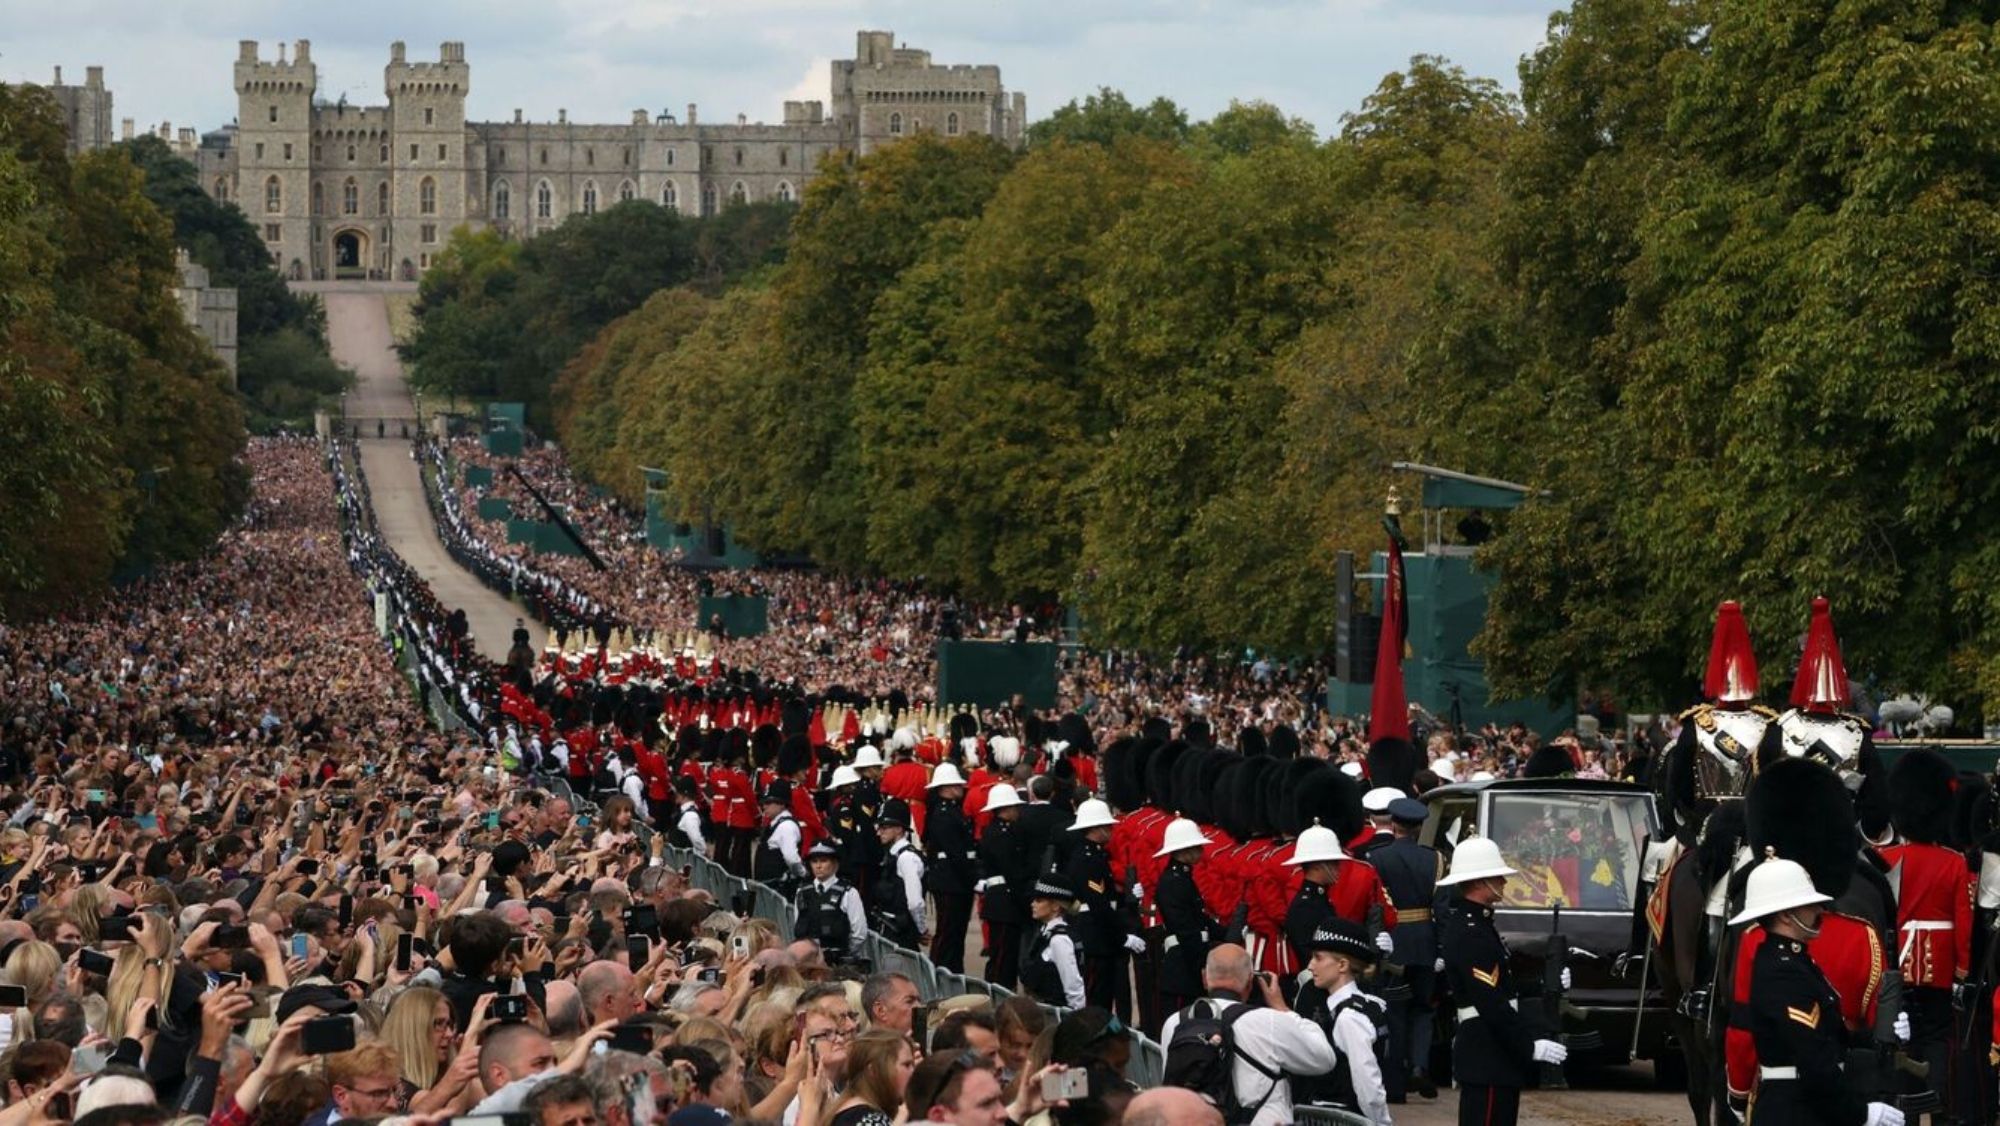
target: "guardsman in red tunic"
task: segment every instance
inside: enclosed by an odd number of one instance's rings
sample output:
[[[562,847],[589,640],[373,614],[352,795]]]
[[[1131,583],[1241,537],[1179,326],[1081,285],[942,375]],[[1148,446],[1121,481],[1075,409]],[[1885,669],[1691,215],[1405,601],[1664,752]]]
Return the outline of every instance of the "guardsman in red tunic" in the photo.
[[[1942,843],[1951,829],[1957,770],[1936,751],[1917,749],[1902,754],[1888,773],[1888,787],[1894,826],[1905,842],[1878,850],[1891,869],[1891,879],[1898,887],[1895,961],[1901,970],[1908,1012],[1914,1022],[1912,1054],[1932,1064],[1933,1090],[1955,1092],[1958,1084],[1948,1081],[1957,1059],[1954,990],[1958,991],[1970,1020],[1972,987],[1967,984],[1971,967],[1975,877],[1964,855]]]

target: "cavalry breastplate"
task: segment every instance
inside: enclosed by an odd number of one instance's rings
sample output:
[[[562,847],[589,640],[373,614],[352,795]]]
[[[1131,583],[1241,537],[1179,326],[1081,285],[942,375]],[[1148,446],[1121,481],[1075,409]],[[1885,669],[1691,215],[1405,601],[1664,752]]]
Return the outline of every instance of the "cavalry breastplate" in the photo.
[[[1861,780],[1859,758],[1867,731],[1859,720],[1846,715],[1814,713],[1793,709],[1778,717],[1781,746],[1786,756],[1809,758],[1836,771],[1851,790],[1858,789]]]
[[[1696,742],[1699,752],[1695,757],[1694,780],[1697,797],[1711,800],[1744,796],[1748,788],[1757,750],[1772,719],[1771,713],[1761,708],[1734,710],[1705,707],[1697,711],[1694,717]]]

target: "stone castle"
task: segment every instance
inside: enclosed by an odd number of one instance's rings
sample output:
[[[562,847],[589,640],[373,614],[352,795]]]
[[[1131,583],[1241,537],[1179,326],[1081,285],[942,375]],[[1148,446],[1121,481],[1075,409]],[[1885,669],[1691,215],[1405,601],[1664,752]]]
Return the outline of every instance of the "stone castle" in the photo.
[[[569,217],[637,198],[700,216],[747,201],[797,201],[822,160],[841,150],[864,154],[913,133],[984,134],[1018,147],[1026,122],[1025,95],[1005,90],[998,66],[934,65],[926,51],[896,46],[892,31],[861,31],[854,58],[832,63],[832,113],[818,101],[786,102],[783,123],[701,123],[691,102],[683,119],[636,109],[624,124],[572,124],[563,110],[554,122],[526,120],[518,108],[509,122],[469,122],[464,114],[471,74],[463,43],[444,42],[435,61],[410,61],[401,42],[392,44],[384,78],[388,105],[364,107],[315,99],[318,77],[306,39],[264,60],[255,41],[242,41],[233,73],[239,108],[237,124],[204,135],[195,157],[205,187],[218,200],[235,203],[261,231],[281,272],[293,279],[365,278],[413,279],[430,266],[455,227],[490,228],[520,239],[552,229]]]

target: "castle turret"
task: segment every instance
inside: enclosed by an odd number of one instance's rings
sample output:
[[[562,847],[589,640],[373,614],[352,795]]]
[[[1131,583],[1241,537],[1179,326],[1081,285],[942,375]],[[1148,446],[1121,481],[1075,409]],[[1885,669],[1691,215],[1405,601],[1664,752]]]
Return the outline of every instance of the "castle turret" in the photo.
[[[312,177],[312,100],[318,80],[307,40],[298,41],[295,58],[287,62],[282,44],[275,62],[261,61],[256,40],[241,40],[233,74],[238,100],[238,161],[230,195],[259,230],[280,271],[288,277],[309,277],[311,258],[310,186]]]
[[[390,102],[392,219],[389,238],[390,267],[396,277],[424,270],[441,250],[452,228],[469,220],[484,218],[484,202],[468,190],[465,103],[471,83],[463,42],[442,42],[436,62],[407,62],[401,42],[392,46],[391,61],[385,69],[385,89]]]

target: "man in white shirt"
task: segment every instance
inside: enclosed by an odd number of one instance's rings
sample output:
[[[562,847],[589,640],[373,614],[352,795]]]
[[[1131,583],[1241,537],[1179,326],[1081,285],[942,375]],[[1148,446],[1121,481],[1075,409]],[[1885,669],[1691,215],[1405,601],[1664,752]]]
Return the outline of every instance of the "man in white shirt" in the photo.
[[[1359,925],[1337,917],[1323,922],[1310,939],[1311,956],[1308,968],[1314,985],[1324,992],[1329,1037],[1340,1058],[1328,1083],[1334,1102],[1380,1126],[1391,1125],[1386,1086],[1377,1051],[1377,1041],[1386,1024],[1386,1005],[1359,990],[1356,980],[1358,971],[1375,963],[1381,953]],[[1318,996],[1309,989],[1305,995]]]
[[[1250,954],[1239,944],[1222,944],[1210,951],[1202,977],[1207,998],[1190,1007],[1211,1006],[1219,1019],[1244,1003],[1252,988],[1256,988],[1266,1007],[1245,1012],[1230,1025],[1236,1052],[1232,1064],[1232,1080],[1237,1103],[1244,1108],[1257,1107],[1250,1126],[1278,1126],[1295,1121],[1288,1075],[1321,1075],[1335,1068],[1338,1058],[1325,1033],[1315,1023],[1288,1010],[1272,974],[1254,974]],[[1167,1016],[1159,1042],[1170,1043],[1185,1011]]]

